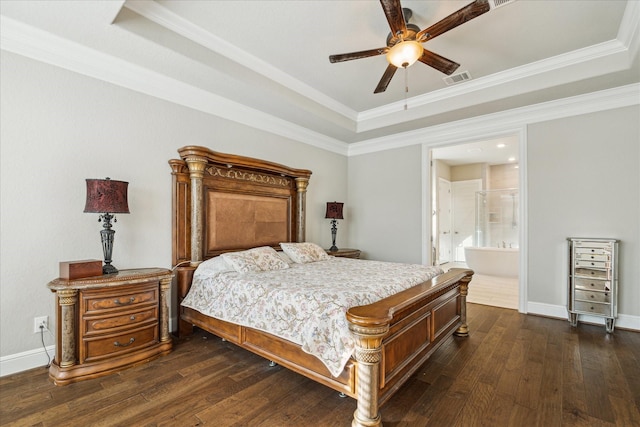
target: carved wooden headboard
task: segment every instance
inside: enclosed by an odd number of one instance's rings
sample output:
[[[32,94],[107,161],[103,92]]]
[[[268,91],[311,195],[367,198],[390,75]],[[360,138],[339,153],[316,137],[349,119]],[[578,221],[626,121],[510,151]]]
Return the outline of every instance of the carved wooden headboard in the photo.
[[[172,265],[190,261],[190,266],[196,266],[205,259],[230,251],[247,249],[258,246],[270,246],[277,247],[280,242],[301,242],[305,240],[306,191],[311,171],[291,168],[264,160],[215,152],[200,146],[186,146],[178,150],[181,159],[169,160],[172,171],[172,202],[173,206],[172,227]]]

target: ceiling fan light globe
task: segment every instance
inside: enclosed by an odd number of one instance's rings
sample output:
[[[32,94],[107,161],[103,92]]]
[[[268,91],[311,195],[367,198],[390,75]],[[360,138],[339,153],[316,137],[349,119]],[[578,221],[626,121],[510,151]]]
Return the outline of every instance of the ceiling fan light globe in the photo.
[[[418,60],[423,55],[423,48],[421,44],[416,41],[411,40],[409,41],[404,41],[397,44],[390,48],[386,56],[388,62],[398,68],[404,68],[410,66]]]

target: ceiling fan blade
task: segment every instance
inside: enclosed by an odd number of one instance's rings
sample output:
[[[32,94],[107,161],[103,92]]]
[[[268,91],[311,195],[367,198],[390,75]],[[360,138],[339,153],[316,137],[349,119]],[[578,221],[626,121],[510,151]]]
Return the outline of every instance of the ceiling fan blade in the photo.
[[[435,24],[421,31],[416,34],[416,40],[423,42],[429,40],[450,30],[489,11],[490,7],[488,0],[475,0],[475,1],[444,18]]]
[[[375,90],[374,89],[374,94],[384,92],[389,84],[397,69],[393,64],[389,64],[377,86]]]
[[[392,35],[398,35],[398,33],[405,35],[407,31],[406,24],[400,0],[380,0],[383,10],[389,24],[391,31]]]
[[[433,52],[424,49],[422,56],[417,60],[423,63],[434,68],[439,71],[445,74],[450,75],[461,65]]]
[[[329,59],[331,63],[341,62],[358,59],[380,55],[386,53],[388,50],[387,46],[383,48],[381,48],[342,54],[330,55]]]

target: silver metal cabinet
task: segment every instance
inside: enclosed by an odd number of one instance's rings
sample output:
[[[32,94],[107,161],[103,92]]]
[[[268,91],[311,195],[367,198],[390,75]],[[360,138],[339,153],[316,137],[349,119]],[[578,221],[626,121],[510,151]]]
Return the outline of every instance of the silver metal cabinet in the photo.
[[[568,285],[569,291],[568,304],[569,320],[572,326],[577,326],[579,314],[583,314],[604,317],[607,332],[612,334],[617,313],[618,269],[617,259],[618,245],[619,241],[615,239],[591,238],[568,238],[569,258],[569,270]]]

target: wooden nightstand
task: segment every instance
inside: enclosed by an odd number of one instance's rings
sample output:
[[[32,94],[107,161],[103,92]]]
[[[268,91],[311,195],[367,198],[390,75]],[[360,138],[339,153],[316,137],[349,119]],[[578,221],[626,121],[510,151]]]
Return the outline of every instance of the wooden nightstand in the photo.
[[[168,327],[168,294],[173,276],[170,270],[158,268],[122,270],[118,273],[72,280],[58,278],[46,285],[56,294],[57,317],[56,328],[56,353],[48,374],[57,386],[114,373],[124,368],[143,363],[170,352],[173,346]]]
[[[360,258],[360,254],[361,252],[359,249],[341,248],[336,251],[334,251],[326,250],[327,254],[338,257],[354,258],[356,259]]]

